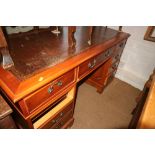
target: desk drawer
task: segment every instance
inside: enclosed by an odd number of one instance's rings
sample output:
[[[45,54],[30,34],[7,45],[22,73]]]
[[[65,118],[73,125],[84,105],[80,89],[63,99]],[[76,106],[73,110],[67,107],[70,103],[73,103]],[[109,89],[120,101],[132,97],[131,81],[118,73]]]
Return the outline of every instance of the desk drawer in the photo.
[[[112,72],[116,71],[119,64],[119,61],[115,61],[112,65],[108,70],[108,75],[112,74]]]
[[[120,60],[122,53],[122,51],[118,51],[120,52],[116,52],[113,57],[112,60],[112,64]]]
[[[72,110],[68,112],[58,123],[51,127],[51,129],[59,129],[64,128],[62,127],[66,125],[65,124],[73,118],[73,111]]]
[[[106,61],[109,57],[111,57],[114,51],[114,48],[112,48],[108,50],[107,51],[100,54],[86,61],[79,66],[79,70],[78,77],[80,79],[84,77],[90,73],[90,72],[96,68],[101,64]]]
[[[66,107],[62,107],[64,108],[52,118],[49,120],[48,121],[43,127],[40,128],[44,129],[48,129],[53,127],[51,126],[57,126],[55,125],[60,124],[60,122],[65,116],[69,111],[73,110],[73,102],[71,103]]]
[[[74,106],[74,102],[75,88],[72,88],[68,93],[66,96],[66,98],[57,103],[54,107],[52,107],[46,111],[40,116],[38,117],[37,115],[37,120],[35,117],[35,121],[33,118],[34,121],[33,122],[33,127],[37,129],[40,128],[50,128],[54,125],[58,123],[59,123],[59,122],[69,111],[73,110]]]
[[[56,95],[61,91],[71,84],[72,83],[74,82],[75,78],[75,71],[73,70],[71,70],[60,77],[53,81],[49,84],[48,84],[31,95],[25,98],[24,101],[24,102],[26,105],[29,113],[33,112],[36,108],[40,106],[44,103],[48,101]]]
[[[118,53],[121,53],[123,50],[125,46],[126,42],[126,40],[124,40],[122,41],[116,45],[116,51],[114,52]]]

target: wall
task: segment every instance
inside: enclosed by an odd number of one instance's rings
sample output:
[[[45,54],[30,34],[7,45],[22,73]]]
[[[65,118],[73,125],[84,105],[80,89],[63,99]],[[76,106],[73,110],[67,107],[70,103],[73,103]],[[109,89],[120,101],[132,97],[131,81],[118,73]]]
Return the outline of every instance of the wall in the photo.
[[[17,33],[21,32],[25,32],[29,31],[33,29],[33,26],[20,26],[16,27],[6,27],[6,30],[8,34]],[[46,28],[49,26],[38,26],[41,28]]]
[[[118,78],[121,80],[126,82],[137,88],[142,89],[145,83],[149,77],[155,67],[155,42],[151,42],[149,41],[143,40],[144,35],[146,31],[147,27],[141,26],[124,26],[123,29],[124,32],[127,32],[131,34],[130,38],[128,40],[122,56],[121,59],[116,76]],[[118,27],[109,27],[111,28],[118,29]]]

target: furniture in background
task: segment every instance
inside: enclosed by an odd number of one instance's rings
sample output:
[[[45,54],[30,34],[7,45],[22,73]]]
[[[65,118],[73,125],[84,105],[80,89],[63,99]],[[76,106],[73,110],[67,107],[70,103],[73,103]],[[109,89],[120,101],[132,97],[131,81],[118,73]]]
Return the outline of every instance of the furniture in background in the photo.
[[[61,128],[69,128],[73,124],[74,118],[74,110],[76,103],[77,84],[81,81],[85,81],[96,88],[99,93],[102,93],[106,87],[114,77],[124,48],[127,40],[130,35],[124,32],[118,31],[103,27],[61,27],[59,36],[48,30],[40,31],[36,33],[25,33],[18,35],[6,35],[10,57],[13,61],[14,65],[6,68],[0,65],[0,88],[4,96],[8,99],[8,103],[13,109],[14,119],[19,128],[50,128],[54,129]]]
[[[13,120],[11,115],[13,111],[12,110],[8,104],[6,102],[2,96],[0,94],[0,129],[16,129],[16,126],[14,120]]]
[[[14,64],[11,57],[9,53],[8,46],[5,38],[3,34],[2,28],[0,28],[0,51],[1,49],[0,56],[0,61],[4,69],[7,68],[8,68],[14,65]]]
[[[153,73],[154,74],[151,74],[149,79],[148,80],[145,84],[143,89],[140,93],[136,100],[137,104],[136,107],[133,112],[133,116],[131,121],[129,125],[129,128],[133,129],[138,128],[155,128],[155,121],[152,120],[155,118],[154,113],[155,115],[154,107],[155,109],[155,88],[154,90],[155,84],[155,69]]]
[[[149,89],[147,94],[148,94],[145,101],[144,106],[142,110],[141,115],[138,121],[136,128],[151,129],[151,128],[154,129],[155,127],[155,69],[154,72],[150,77],[150,78],[146,84],[145,83],[145,88],[146,86],[148,90]],[[143,94],[145,93],[144,91]]]
[[[155,42],[155,26],[148,26],[148,27],[144,36],[144,40],[146,40],[150,41]]]

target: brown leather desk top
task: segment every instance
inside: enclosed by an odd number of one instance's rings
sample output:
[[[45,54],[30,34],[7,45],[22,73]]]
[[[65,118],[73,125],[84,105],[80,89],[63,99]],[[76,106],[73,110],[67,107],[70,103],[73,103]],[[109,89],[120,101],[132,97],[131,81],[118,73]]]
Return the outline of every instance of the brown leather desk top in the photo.
[[[76,48],[69,48],[68,43],[67,31],[67,27],[63,27],[60,34],[58,36],[53,34],[49,31],[43,31],[35,34],[23,35],[17,35],[19,36],[13,35],[8,38],[8,43],[10,54],[14,62],[14,66],[6,70],[0,67],[0,87],[3,89],[13,102],[16,102],[27,95],[35,91],[51,81],[69,71],[74,68],[78,67],[82,63],[91,58],[116,45],[122,41],[130,36],[128,33],[121,32],[107,28],[103,27],[94,27],[92,35],[92,44],[88,45],[88,27],[78,27],[75,34],[76,44]]]
[[[72,49],[68,48],[67,34],[68,35],[67,31],[67,27],[63,27],[60,34],[58,36],[48,31],[41,32],[36,34],[25,35],[17,36],[19,37],[13,36],[8,38],[9,40],[10,53],[15,65],[15,66],[9,69],[17,78],[21,80],[25,79],[46,68],[47,68],[51,67],[80,53],[85,51],[87,49],[111,39],[115,37],[118,33],[119,32],[114,30],[107,28],[109,29],[105,29],[105,27],[95,27],[93,31],[92,38],[92,44],[90,47],[87,42],[88,40],[88,31],[87,27],[77,27],[76,34],[75,32],[76,44],[76,48]]]

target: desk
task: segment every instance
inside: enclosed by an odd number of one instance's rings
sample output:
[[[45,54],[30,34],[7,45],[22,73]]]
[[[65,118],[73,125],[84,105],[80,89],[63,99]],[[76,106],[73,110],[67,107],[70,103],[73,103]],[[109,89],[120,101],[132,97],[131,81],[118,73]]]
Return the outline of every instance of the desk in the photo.
[[[97,88],[98,93],[102,93],[104,89],[113,78],[117,70],[120,59],[122,53],[129,35],[126,33],[102,27],[95,27],[92,32],[91,45],[87,44],[88,31],[87,27],[78,27],[75,34],[76,44],[74,48],[68,48],[67,28],[63,27],[59,35],[55,35],[46,30],[36,34],[13,36],[8,37],[8,43],[10,52],[14,65],[6,69],[0,68],[0,87],[2,92],[8,99],[10,105],[14,111],[16,123],[18,123],[20,127],[25,128],[67,128],[71,126],[74,120],[73,116],[76,100],[76,86],[79,81],[86,78],[86,82]]]

